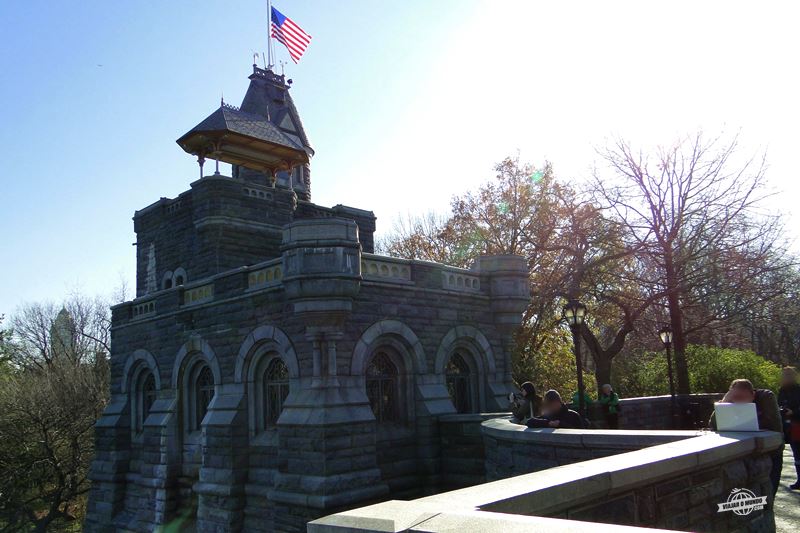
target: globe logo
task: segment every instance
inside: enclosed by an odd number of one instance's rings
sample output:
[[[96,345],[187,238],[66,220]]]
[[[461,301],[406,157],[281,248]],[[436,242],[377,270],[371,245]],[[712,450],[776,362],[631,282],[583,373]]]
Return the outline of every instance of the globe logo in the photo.
[[[728,496],[726,502],[718,504],[718,512],[722,512],[731,511],[735,514],[741,516],[746,516],[756,510],[762,510],[767,502],[767,496],[757,496],[750,490],[742,488],[734,488]]]

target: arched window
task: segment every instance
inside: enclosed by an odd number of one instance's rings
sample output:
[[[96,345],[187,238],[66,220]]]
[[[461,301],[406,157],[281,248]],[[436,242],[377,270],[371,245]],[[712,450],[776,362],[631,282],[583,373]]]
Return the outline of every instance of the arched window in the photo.
[[[388,422],[396,422],[400,420],[400,416],[398,401],[398,369],[386,352],[378,352],[372,359],[366,369],[366,391],[374,416],[379,423]]]
[[[284,361],[278,357],[274,357],[269,363],[263,375],[263,392],[262,396],[263,402],[262,408],[263,412],[263,423],[265,429],[275,425],[283,409],[284,402],[289,393],[289,373],[288,368]]]
[[[194,412],[191,421],[190,429],[194,431],[201,429],[201,423],[207,412],[209,404],[214,396],[214,379],[210,368],[206,365],[202,365],[198,372],[194,381]]]
[[[168,289],[172,288],[172,279],[170,278],[164,280],[164,289]]]
[[[470,367],[463,356],[460,352],[455,352],[451,357],[446,368],[446,382],[449,394],[458,413],[467,413],[472,412],[475,403],[473,397],[473,375]]]
[[[137,381],[135,394],[134,417],[134,428],[136,433],[142,433],[144,422],[149,415],[152,406],[155,401],[157,394],[154,375],[151,371],[147,370],[142,372]]]

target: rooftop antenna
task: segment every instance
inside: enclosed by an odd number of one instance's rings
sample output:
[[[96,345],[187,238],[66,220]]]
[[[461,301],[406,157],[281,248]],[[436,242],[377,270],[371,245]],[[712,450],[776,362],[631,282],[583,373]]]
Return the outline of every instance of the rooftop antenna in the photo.
[[[284,68],[286,64],[286,62],[282,60],[280,60],[279,63],[281,67],[281,75],[283,76],[285,75]]]
[[[264,58],[264,54],[262,51],[262,62],[263,60],[265,70],[267,70],[271,68],[271,64],[267,63],[265,56]]]
[[[257,52],[253,52],[253,63],[254,67],[256,64],[257,66],[258,54]]]

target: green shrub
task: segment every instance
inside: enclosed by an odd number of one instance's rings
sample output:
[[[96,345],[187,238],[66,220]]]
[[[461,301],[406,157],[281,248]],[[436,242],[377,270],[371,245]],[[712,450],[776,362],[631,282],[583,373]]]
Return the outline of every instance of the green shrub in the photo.
[[[780,379],[780,366],[767,360],[751,351],[721,348],[710,346],[689,345],[686,353],[691,393],[722,392],[727,390],[732,380],[739,378],[747,378],[758,388],[765,388],[777,391]],[[648,352],[635,356],[621,356],[614,360],[613,385],[620,394],[626,397],[660,395],[669,394],[669,385],[665,352]]]
[[[727,390],[732,380],[739,378],[745,378],[750,380],[756,388],[763,388],[777,391],[780,383],[780,366],[748,350],[727,349],[708,346],[690,345],[687,350],[687,363],[689,372],[691,392],[723,392]]]

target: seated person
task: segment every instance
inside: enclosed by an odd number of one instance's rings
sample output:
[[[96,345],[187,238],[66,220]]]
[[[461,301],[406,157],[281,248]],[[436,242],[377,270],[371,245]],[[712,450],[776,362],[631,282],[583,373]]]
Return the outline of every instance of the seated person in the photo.
[[[780,412],[775,394],[771,390],[765,389],[755,389],[751,382],[746,379],[736,379],[731,384],[729,389],[724,396],[721,402],[730,403],[746,403],[751,402],[756,404],[756,407],[759,429],[764,430],[774,431],[782,433],[783,429]],[[709,427],[716,431],[716,425],[715,414],[712,413],[709,423]]]
[[[564,404],[560,395],[556,390],[548,390],[544,396],[542,407],[542,416],[530,418],[527,422],[527,426],[533,428],[567,428],[582,429],[584,426],[581,416],[576,412],[570,409]]]
[[[775,394],[769,389],[755,389],[752,383],[746,379],[736,379],[731,384],[728,391],[723,398],[721,402],[734,403],[755,403],[759,429],[783,433],[783,426],[778,404]],[[771,453],[772,466],[770,476],[774,496],[777,491],[781,477],[782,465],[783,443],[779,449]],[[713,430],[717,429],[715,417],[713,412],[708,424]]]
[[[535,386],[530,382],[524,382],[520,388],[520,394],[511,393],[509,396],[510,404],[510,408],[515,422],[522,423],[528,419],[538,415],[541,403],[541,399],[536,394]]]

